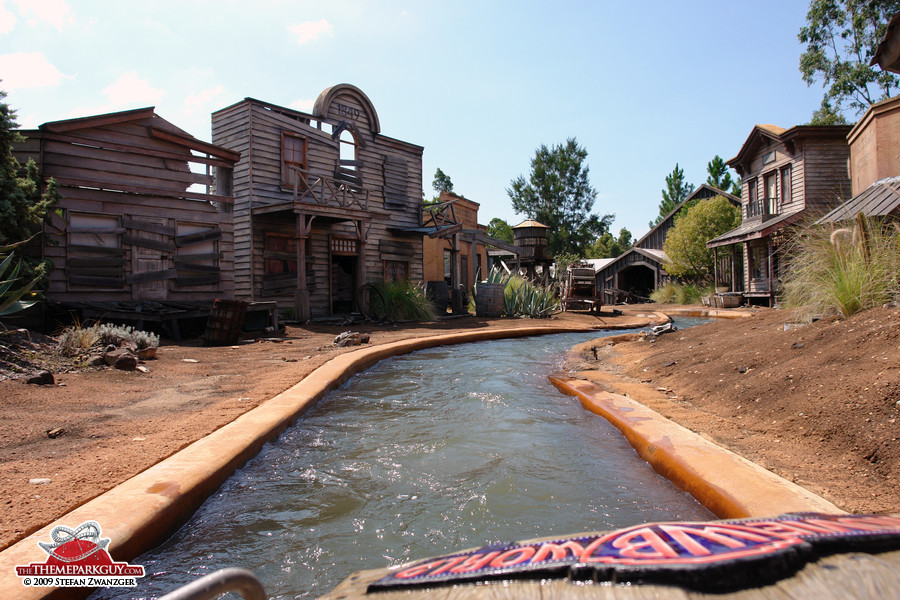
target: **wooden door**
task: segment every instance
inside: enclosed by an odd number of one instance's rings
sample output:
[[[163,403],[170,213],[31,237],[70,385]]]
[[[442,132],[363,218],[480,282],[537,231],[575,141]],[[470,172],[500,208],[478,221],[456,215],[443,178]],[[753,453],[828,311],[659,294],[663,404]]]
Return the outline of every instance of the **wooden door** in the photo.
[[[131,284],[133,300],[156,301],[165,301],[168,297],[168,280],[176,275],[170,267],[174,250],[174,228],[169,219],[158,217],[127,218],[127,228],[126,241],[131,246],[132,272],[128,279]]]

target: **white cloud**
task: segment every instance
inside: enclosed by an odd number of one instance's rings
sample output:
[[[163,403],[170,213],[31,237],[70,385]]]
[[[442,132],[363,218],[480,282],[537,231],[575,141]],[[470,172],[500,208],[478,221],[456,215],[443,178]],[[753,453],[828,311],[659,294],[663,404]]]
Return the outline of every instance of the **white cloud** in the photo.
[[[0,34],[5,34],[10,32],[13,28],[16,22],[16,18],[14,14],[8,10],[4,5],[0,4]]]
[[[311,112],[315,104],[315,100],[304,100],[302,99],[294,101],[289,104],[289,108],[291,108],[303,112]]]
[[[56,86],[65,76],[47,60],[43,53],[31,53],[19,52],[10,54],[0,55],[0,76],[2,80],[0,86],[5,90],[25,89]]]
[[[34,26],[41,22],[47,22],[54,26],[57,30],[61,31],[64,25],[73,22],[74,18],[71,13],[71,6],[64,0],[14,0],[18,6],[20,16],[26,18],[30,26]]]
[[[218,96],[222,94],[225,90],[224,86],[219,85],[214,88],[197,92],[191,92],[185,100],[185,105],[192,108],[201,108],[209,104]]]
[[[114,106],[131,106],[135,105],[144,106],[156,105],[166,93],[162,90],[152,88],[147,80],[139,79],[136,71],[131,71],[122,75],[116,82],[102,90]]]
[[[288,30],[297,37],[297,43],[301,45],[314,40],[322,34],[332,32],[333,26],[324,18],[318,21],[310,22],[306,22],[290,26]]]

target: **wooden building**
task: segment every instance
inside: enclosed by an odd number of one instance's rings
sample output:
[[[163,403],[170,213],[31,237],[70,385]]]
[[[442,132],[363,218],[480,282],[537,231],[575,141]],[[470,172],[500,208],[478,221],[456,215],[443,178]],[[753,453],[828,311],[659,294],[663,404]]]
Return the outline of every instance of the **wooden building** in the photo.
[[[424,278],[426,282],[443,281],[450,287],[453,283],[454,261],[458,259],[458,284],[468,291],[476,281],[483,280],[492,267],[491,250],[499,249],[508,255],[516,256],[520,250],[514,245],[487,235],[487,227],[478,223],[479,203],[450,192],[442,192],[439,197],[440,203],[424,209],[423,224],[428,235],[423,238]]]
[[[637,297],[644,298],[657,288],[669,281],[670,277],[663,267],[668,258],[663,249],[666,237],[670,229],[674,226],[675,218],[684,206],[696,201],[723,196],[736,206],[740,206],[740,198],[706,184],[701,184],[684,201],[680,203],[663,219],[634,244],[632,248],[615,258],[601,264],[596,276],[599,291],[604,302],[612,304],[625,299]]]
[[[851,186],[848,168],[850,153],[846,139],[851,126],[797,126],[787,129],[771,125],[755,125],[737,156],[726,162],[742,177],[742,225],[709,241],[707,246],[716,249],[718,271],[723,250],[732,262],[734,277],[725,277],[716,272],[716,284],[742,294],[750,302],[774,304],[780,271],[779,253],[790,227],[805,222],[810,223],[828,211],[849,195]]]
[[[377,111],[364,93],[350,84],[339,84],[321,92],[310,114],[248,98],[212,114],[212,141],[241,155],[234,172],[235,276],[235,297],[247,300],[277,300],[280,306],[291,307],[299,321],[349,313],[356,308],[357,290],[369,281],[405,278],[420,281],[423,277],[421,218],[422,147],[382,135]]]
[[[215,298],[232,298],[234,289],[231,175],[239,155],[229,150],[198,140],[161,117],[151,108],[45,123],[36,130],[21,130],[27,141],[15,145],[14,154],[24,164],[30,157],[39,165],[43,178],[55,178],[62,197],[58,213],[44,229],[42,255],[53,260],[47,300],[75,306],[97,306],[98,302],[121,309],[120,317],[135,311],[150,316],[147,307],[177,303],[182,314],[185,305],[210,306]]]

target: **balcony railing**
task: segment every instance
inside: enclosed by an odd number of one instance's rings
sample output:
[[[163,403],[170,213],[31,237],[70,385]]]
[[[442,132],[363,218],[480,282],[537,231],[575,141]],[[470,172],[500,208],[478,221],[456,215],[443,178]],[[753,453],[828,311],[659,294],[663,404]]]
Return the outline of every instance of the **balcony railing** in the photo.
[[[749,218],[760,217],[764,220],[770,217],[777,215],[777,202],[773,199],[757,199],[755,200],[749,201],[746,207],[746,217]]]
[[[295,202],[306,202],[322,206],[328,206],[342,208],[357,208],[363,210],[368,210],[369,191],[356,185],[335,178],[313,175],[307,171],[290,166],[293,184],[293,198]]]

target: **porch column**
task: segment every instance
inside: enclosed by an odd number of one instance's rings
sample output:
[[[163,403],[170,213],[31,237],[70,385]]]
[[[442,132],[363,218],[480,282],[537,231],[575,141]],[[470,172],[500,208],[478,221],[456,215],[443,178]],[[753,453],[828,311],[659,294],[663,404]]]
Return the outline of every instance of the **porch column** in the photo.
[[[714,252],[714,294],[719,283],[718,262],[718,246],[713,248]],[[659,284],[657,281],[657,287]]]
[[[769,303],[770,307],[774,306],[775,289],[774,288],[774,266],[773,245],[772,238],[770,235],[767,239],[767,260]]]
[[[300,213],[295,216],[297,248],[296,250],[297,262],[297,288],[295,294],[295,311],[299,322],[304,323],[309,321],[311,317],[310,310],[310,302],[306,272],[306,243],[308,239],[313,217],[307,222],[305,213]]]
[[[471,266],[472,276],[471,280],[474,285],[478,280],[478,271],[477,254],[476,241],[473,239],[470,243],[470,259],[469,261]]]

